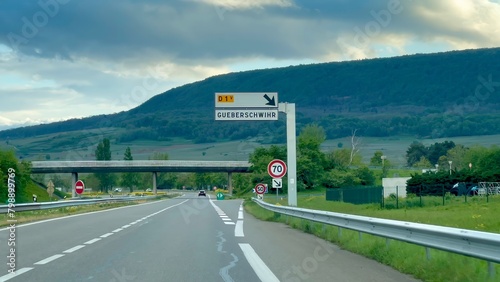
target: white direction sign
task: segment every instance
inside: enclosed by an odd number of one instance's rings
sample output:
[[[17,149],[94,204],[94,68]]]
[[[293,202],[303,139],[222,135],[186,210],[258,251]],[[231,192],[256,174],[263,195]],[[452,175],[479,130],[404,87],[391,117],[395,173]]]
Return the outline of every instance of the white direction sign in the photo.
[[[215,110],[215,120],[239,121],[252,120],[278,120],[278,109],[257,109],[251,110],[243,109],[239,110],[235,109],[233,110]]]
[[[268,173],[272,178],[281,178],[285,175],[287,171],[287,167],[284,161],[277,159],[273,159],[268,165],[268,169],[267,167]]]
[[[215,107],[218,108],[278,108],[278,93],[274,92],[257,92],[255,93],[215,93]]]
[[[274,178],[272,181],[272,187],[275,188],[282,188],[282,179],[280,178]]]

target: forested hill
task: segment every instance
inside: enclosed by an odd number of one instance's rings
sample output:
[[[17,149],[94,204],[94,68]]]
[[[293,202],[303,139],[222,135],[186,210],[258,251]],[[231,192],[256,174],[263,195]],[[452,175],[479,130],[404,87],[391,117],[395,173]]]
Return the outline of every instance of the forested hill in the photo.
[[[0,138],[13,137],[27,137],[41,134],[109,126],[128,128],[126,132],[116,137],[118,141],[131,141],[135,139],[147,139],[160,140],[176,136],[204,142],[225,139],[240,139],[257,135],[274,136],[269,142],[279,142],[284,140],[284,122],[214,122],[214,92],[279,92],[279,102],[296,103],[298,127],[307,123],[316,122],[323,126],[329,138],[348,136],[354,128],[363,136],[385,136],[405,134],[420,137],[446,137],[464,135],[500,134],[500,48],[482,49],[353,61],[304,65],[240,72],[216,76],[169,90],[152,98],[143,104],[129,111],[107,116],[102,116],[10,130],[0,132]]]

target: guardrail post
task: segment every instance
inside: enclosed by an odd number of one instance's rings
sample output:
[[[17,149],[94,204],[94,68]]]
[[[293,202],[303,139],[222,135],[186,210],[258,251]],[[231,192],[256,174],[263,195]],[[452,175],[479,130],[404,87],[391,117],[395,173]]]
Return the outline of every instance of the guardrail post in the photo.
[[[389,249],[390,245],[390,241],[392,241],[388,238],[386,238],[386,249]]]
[[[426,256],[427,260],[430,260],[431,259],[430,248],[428,247],[425,248],[426,252]]]
[[[362,232],[358,232],[358,235],[359,241],[362,241]]]
[[[342,234],[342,228],[340,227],[338,227],[338,234],[339,240],[341,238]]]
[[[493,262],[489,261],[488,262],[488,274],[490,279],[493,279],[494,278],[496,273],[495,272],[495,266]]]

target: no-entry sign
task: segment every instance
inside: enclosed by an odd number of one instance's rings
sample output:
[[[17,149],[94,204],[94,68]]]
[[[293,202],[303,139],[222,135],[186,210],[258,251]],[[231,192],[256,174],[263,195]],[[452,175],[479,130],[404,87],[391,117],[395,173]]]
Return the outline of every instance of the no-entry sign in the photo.
[[[268,174],[273,178],[281,178],[285,175],[287,171],[287,167],[284,161],[277,159],[270,161],[267,168],[268,172]]]
[[[78,194],[82,194],[84,190],[84,184],[82,180],[78,180],[75,184],[75,192]]]

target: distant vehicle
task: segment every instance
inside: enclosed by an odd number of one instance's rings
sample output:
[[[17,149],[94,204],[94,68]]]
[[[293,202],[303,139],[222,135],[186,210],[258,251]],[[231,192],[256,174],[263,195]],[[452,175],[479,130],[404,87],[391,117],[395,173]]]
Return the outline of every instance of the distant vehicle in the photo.
[[[146,188],[146,192],[152,192],[152,189],[148,188],[147,190]]]
[[[465,195],[470,196],[478,195],[478,189],[477,185],[470,183],[463,183],[459,182],[461,183],[457,183],[450,189],[450,193],[456,196],[461,196]]]
[[[114,192],[122,192],[122,188],[116,188],[115,187]]]
[[[204,190],[200,190],[198,194],[198,196],[205,196],[206,198],[206,194]]]

